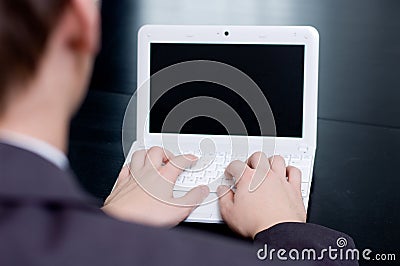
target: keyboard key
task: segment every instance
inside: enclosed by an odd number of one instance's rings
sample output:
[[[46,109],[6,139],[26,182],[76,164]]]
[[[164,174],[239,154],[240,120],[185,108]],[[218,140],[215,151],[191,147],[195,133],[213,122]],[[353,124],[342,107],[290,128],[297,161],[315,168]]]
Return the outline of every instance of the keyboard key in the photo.
[[[217,157],[214,159],[214,163],[217,164],[224,164],[225,162],[225,157]]]
[[[200,176],[202,177],[198,177],[196,181],[196,185],[204,185],[208,184],[209,180],[209,179],[208,177]]]
[[[181,174],[181,176],[185,177],[190,176],[191,176],[192,172],[190,171],[183,171]]]
[[[215,181],[214,182],[210,182],[208,185],[210,192],[211,193],[216,193],[217,189],[221,184],[219,182]]]
[[[302,156],[302,159],[305,160],[312,160],[312,155],[308,155],[306,154]]]
[[[183,181],[185,177],[181,175],[177,178],[176,182],[177,184],[181,184]]]
[[[205,172],[203,171],[199,171],[197,172],[193,172],[192,177],[196,178],[203,177]]]
[[[183,182],[181,183],[184,185],[195,185],[196,179],[197,178],[191,177],[185,177]]]
[[[215,171],[211,171],[207,170],[206,172],[205,170],[205,176],[209,178],[213,178],[217,177],[217,172]]]
[[[311,161],[309,160],[291,159],[289,163],[289,165],[295,166],[296,167],[309,166],[311,163]]]
[[[225,176],[224,175],[224,171],[216,171],[216,177],[218,178],[222,178],[220,177],[224,178]]]
[[[308,167],[299,167],[299,169],[302,173],[302,182],[309,182],[310,180],[310,168]]]
[[[216,170],[219,171],[224,171],[226,167],[225,165],[221,164],[217,164],[216,166]]]
[[[301,183],[301,189],[302,197],[307,197],[309,188],[309,183]]]
[[[216,164],[212,164],[208,166],[204,169],[210,171],[215,171],[217,166]]]
[[[291,154],[291,160],[301,160],[301,155],[299,154]]]

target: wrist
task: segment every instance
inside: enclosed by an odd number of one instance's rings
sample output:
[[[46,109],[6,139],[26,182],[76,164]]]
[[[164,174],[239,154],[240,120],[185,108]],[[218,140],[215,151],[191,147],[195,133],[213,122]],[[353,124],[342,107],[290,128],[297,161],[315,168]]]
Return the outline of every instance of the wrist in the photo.
[[[256,238],[259,233],[266,231],[272,228],[281,224],[290,223],[305,223],[305,221],[298,220],[292,219],[294,220],[287,219],[289,220],[284,220],[277,222],[272,223],[265,225],[258,226],[256,230],[255,229],[252,235],[251,235],[253,240]]]

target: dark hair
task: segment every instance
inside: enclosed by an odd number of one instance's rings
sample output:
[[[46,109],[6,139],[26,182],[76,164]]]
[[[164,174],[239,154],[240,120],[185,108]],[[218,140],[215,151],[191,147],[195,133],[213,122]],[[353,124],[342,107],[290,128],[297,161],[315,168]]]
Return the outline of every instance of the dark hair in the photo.
[[[9,92],[11,86],[17,83],[22,85],[34,76],[41,58],[45,50],[48,39],[69,1],[70,0],[1,0],[0,3],[0,113],[6,104],[5,99]]]

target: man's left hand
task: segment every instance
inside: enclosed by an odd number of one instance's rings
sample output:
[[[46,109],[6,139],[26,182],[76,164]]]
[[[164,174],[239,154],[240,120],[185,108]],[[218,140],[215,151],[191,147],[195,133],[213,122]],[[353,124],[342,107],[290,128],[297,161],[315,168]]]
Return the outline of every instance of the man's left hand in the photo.
[[[132,157],[131,163],[123,168],[118,178],[116,186],[105,202],[103,209],[109,215],[122,220],[156,226],[162,226],[171,227],[177,225],[187,217],[209,194],[209,188],[206,186],[195,187],[184,196],[180,198],[173,198],[173,190],[177,177],[181,174],[183,170],[189,167],[197,161],[196,157],[192,155],[185,155],[175,156],[170,152],[159,147],[154,147],[148,150],[141,150],[134,153]]]

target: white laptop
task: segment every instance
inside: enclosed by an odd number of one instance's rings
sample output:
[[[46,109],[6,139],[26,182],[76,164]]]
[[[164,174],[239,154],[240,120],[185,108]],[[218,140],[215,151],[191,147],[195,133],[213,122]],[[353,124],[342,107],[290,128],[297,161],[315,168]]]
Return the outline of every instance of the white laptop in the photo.
[[[184,172],[178,179],[174,189],[174,195],[179,198],[196,185],[207,184],[210,188],[210,196],[185,221],[192,222],[218,223],[222,221],[218,206],[216,189],[220,184],[233,185],[224,175],[225,167],[234,159],[245,160],[254,152],[262,150],[269,156],[276,154],[283,156],[287,164],[298,167],[302,173],[302,193],[304,204],[307,210],[309,200],[317,136],[317,102],[318,78],[319,34],[313,27],[303,26],[197,26],[145,25],[139,31],[138,56],[138,76],[136,140],[131,147],[125,163],[130,161],[131,156],[135,150],[157,146],[161,146],[177,154],[192,153],[203,159],[198,165]],[[251,93],[252,86],[240,85],[238,90],[245,88],[244,96],[234,89],[228,88],[229,82],[242,75],[248,76],[258,87],[262,95],[268,102],[264,110],[272,112],[274,120],[274,133],[257,130],[258,118],[249,114],[253,104],[263,107],[263,102]],[[163,77],[171,87],[162,92],[150,77],[164,71]],[[179,113],[191,113],[191,117],[186,116],[175,118],[168,115],[185,108],[184,103],[191,108]],[[211,80],[198,79],[195,72],[205,72],[215,67],[211,72]],[[245,132],[229,116],[228,111],[235,112],[243,123]],[[247,144],[243,146],[237,144],[233,149],[232,142]],[[179,80],[169,83],[170,76]],[[204,67],[196,70],[196,62]],[[221,83],[212,79],[221,79],[226,79]],[[163,70],[173,68],[171,73]],[[233,74],[237,70],[243,74]],[[268,144],[262,147],[263,140]],[[227,68],[226,72],[218,67]],[[173,69],[178,64],[181,68]],[[196,98],[201,103],[196,105]],[[175,82],[179,85],[171,86]],[[180,119],[187,119],[176,123]]]

